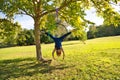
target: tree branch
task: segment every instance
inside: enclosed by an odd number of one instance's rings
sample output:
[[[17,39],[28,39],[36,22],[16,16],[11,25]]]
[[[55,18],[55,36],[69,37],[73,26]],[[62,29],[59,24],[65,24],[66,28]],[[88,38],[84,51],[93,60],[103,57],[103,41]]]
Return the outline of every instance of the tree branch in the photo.
[[[116,2],[117,3],[112,2],[108,2],[111,4],[117,6],[120,6],[116,4],[118,3]]]
[[[56,9],[60,10],[67,6],[71,3],[77,1],[75,0],[69,0],[68,2],[65,0],[63,4],[64,5],[62,5],[58,8]],[[39,17],[41,17],[48,14],[48,13],[55,12],[57,10],[55,9],[48,11],[41,14]]]
[[[33,18],[33,15],[28,13],[27,11],[22,9],[20,13],[18,14],[28,15]]]

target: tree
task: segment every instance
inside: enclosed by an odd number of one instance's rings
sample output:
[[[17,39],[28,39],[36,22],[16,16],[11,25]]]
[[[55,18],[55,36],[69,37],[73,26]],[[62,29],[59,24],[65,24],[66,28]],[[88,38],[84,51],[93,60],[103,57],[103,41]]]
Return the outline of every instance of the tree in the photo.
[[[21,30],[17,37],[17,45],[21,46],[25,45],[23,46],[28,45],[33,45],[34,43],[34,34],[33,30],[30,30],[24,29],[22,30]]]
[[[95,29],[92,25],[90,28],[87,34],[88,39],[94,38],[101,37],[111,36],[115,36],[120,35],[120,26],[119,25],[117,26],[112,25],[114,24],[108,25],[102,24],[104,25],[96,26],[96,27]],[[94,37],[94,36],[95,36],[96,37]]]
[[[15,23],[9,20],[5,19],[0,19],[0,42],[1,46],[0,47],[4,46],[2,47],[8,46],[12,46],[17,44],[16,41],[17,36],[19,33],[21,29],[21,27],[17,22]]]
[[[96,38],[96,34],[97,30],[95,25],[91,25],[87,34],[87,35],[89,39],[94,38]]]
[[[0,11],[4,13],[8,17],[10,18],[14,16],[12,15],[19,14],[23,14],[31,16],[33,18],[34,22],[35,37],[36,49],[37,60],[43,60],[41,49],[40,35],[41,35],[40,29],[44,28],[49,29],[51,30],[55,28],[55,25],[51,25],[55,23],[55,18],[54,14],[56,11],[56,7],[59,12],[59,17],[63,22],[65,21],[78,29],[79,29],[76,33],[77,36],[81,34],[82,33],[81,30],[83,30],[84,27],[82,26],[87,26],[86,23],[90,22],[84,19],[85,14],[85,10],[91,8],[89,7],[93,7],[96,8],[96,12],[100,15],[104,17],[106,20],[109,19],[105,17],[108,17],[110,13],[112,14],[114,12],[114,13],[113,17],[118,16],[117,12],[115,12],[112,9],[111,5],[108,3],[111,1],[115,2],[119,0],[1,0],[0,7]],[[116,23],[114,24],[117,24],[117,20]],[[120,18],[116,18],[119,19],[120,19]],[[107,14],[108,16],[106,16]],[[111,20],[112,22],[112,19]]]

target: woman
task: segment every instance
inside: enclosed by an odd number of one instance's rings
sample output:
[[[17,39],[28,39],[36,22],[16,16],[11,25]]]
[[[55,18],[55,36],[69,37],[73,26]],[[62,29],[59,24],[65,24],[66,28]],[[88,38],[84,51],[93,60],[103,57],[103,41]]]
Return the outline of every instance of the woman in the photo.
[[[62,55],[60,54],[63,53],[63,60],[65,56],[65,55],[64,51],[62,47],[62,43],[63,39],[67,37],[67,36],[71,34],[71,32],[75,31],[75,29],[73,30],[70,32],[69,32],[58,38],[51,35],[50,33],[46,32],[44,33],[46,34],[52,38],[54,40],[55,44],[55,48],[53,50],[52,55],[53,59],[55,59],[54,54],[56,50],[57,57],[58,56]]]

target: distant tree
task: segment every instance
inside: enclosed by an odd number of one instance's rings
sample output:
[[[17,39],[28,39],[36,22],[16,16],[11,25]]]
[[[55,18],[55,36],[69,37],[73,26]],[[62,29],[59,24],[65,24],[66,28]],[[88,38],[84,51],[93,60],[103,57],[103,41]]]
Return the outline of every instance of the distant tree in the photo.
[[[119,27],[115,27],[115,33],[116,35],[120,35],[120,25],[117,26]]]
[[[17,36],[19,33],[21,29],[21,27],[17,22],[15,23],[9,20],[5,19],[0,19],[0,42],[1,46],[12,46],[17,44],[16,41]]]
[[[87,32],[87,36],[89,39],[94,38],[96,38],[97,29],[95,25],[92,25],[89,27],[89,31]]]
[[[87,34],[89,35],[87,35],[89,39],[93,38],[97,37],[95,38],[100,37],[113,36],[120,35],[120,26],[118,25],[119,26],[114,26],[113,24],[111,25],[104,25],[96,26],[95,32],[96,31],[94,34],[92,34],[94,30],[92,30],[90,29]],[[93,37],[94,36],[96,37]]]
[[[30,30],[25,29],[21,30],[22,31],[18,34],[17,39],[17,45],[23,46],[24,44],[24,46],[27,45],[31,45],[35,44],[34,41],[35,43],[34,38],[34,34],[33,30]]]
[[[54,41],[52,39],[45,34],[44,33],[41,37],[41,43],[46,43],[44,44],[52,43]]]

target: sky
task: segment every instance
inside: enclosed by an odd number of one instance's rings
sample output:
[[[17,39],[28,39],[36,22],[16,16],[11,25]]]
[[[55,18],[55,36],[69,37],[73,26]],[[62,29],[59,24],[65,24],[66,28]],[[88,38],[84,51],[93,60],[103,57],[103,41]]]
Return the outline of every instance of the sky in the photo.
[[[34,27],[34,22],[32,18],[32,17],[25,15],[16,15],[14,18],[14,22],[19,22],[22,28],[33,29]]]
[[[34,23],[33,19],[29,16],[25,15],[17,15],[15,16],[14,17],[14,22],[19,22],[19,24],[20,24],[22,28],[33,29],[34,27]],[[86,19],[91,21],[95,23],[97,25],[102,25],[104,20],[100,17],[97,16],[95,12],[95,9],[93,8],[89,9],[91,10],[86,10],[86,14],[87,14],[85,17]],[[120,3],[116,5],[112,5],[115,9],[115,10],[119,12],[120,10]],[[5,16],[1,13],[0,12],[0,17],[4,18]]]

